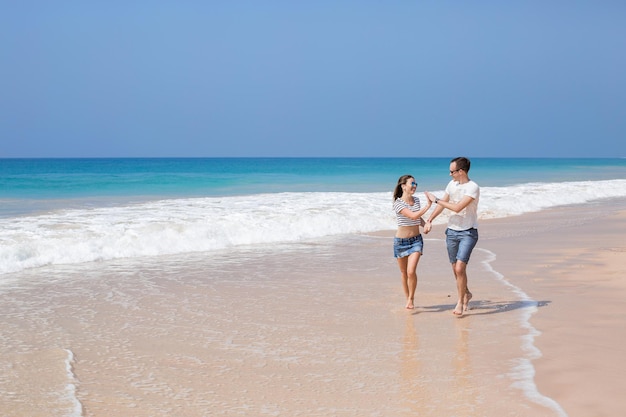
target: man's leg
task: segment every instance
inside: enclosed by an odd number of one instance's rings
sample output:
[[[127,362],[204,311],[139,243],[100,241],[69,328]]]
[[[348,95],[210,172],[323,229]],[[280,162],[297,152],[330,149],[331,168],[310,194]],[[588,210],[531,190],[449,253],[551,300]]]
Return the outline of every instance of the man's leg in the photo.
[[[454,266],[455,272],[455,276],[457,279],[457,285],[459,296],[462,301],[462,307],[464,313],[469,309],[469,302],[472,298],[472,294],[469,290],[468,286],[467,267],[471,254],[478,240],[478,233],[477,229],[470,229],[466,231],[459,232],[459,242],[457,255],[457,259]]]
[[[467,284],[468,281],[466,272],[467,264],[461,260],[457,260],[453,265],[453,269],[456,281],[457,289],[458,301],[454,313],[458,315],[462,315],[468,308],[469,299],[471,299],[472,295],[469,291]]]

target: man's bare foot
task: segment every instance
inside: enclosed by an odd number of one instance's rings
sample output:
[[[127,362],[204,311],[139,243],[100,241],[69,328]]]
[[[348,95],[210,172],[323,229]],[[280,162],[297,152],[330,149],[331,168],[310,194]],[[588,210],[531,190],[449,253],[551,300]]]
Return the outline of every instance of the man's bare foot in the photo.
[[[469,290],[465,293],[463,303],[463,311],[467,311],[470,309],[469,304],[469,303],[472,298],[472,294]]]
[[[414,301],[413,299],[409,299],[407,302],[406,307],[406,309],[414,309]]]

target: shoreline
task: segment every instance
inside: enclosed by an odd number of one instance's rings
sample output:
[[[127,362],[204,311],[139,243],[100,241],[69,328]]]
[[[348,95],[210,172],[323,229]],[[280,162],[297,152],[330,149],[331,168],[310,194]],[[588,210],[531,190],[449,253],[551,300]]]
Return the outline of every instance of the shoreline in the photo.
[[[622,280],[626,201],[618,200],[608,208],[603,204],[566,207],[521,216],[480,221],[480,239],[467,271],[474,296],[469,313],[460,318],[453,317],[454,283],[445,252],[444,224],[425,236],[425,253],[419,264],[415,311],[406,310],[392,250],[393,231],[230,251],[214,254],[194,254],[47,267],[18,274],[23,284],[6,293],[0,309],[0,367],[9,373],[0,380],[0,407],[17,417],[66,415],[62,407],[79,404],[87,416],[127,415],[148,416],[265,414],[315,417],[420,415],[436,417],[456,415],[509,416],[562,416],[560,406],[569,417],[616,415],[626,404],[618,393],[621,372],[606,373],[623,366],[618,346],[624,335],[620,305],[626,286]],[[65,386],[75,386],[75,397],[68,402]],[[541,352],[541,358],[534,357],[533,346]],[[58,405],[49,403],[56,393]],[[68,375],[68,353],[72,359]],[[516,293],[507,283],[524,293]]]
[[[540,333],[533,342],[542,355],[534,361],[536,385],[539,391],[559,403],[570,417],[603,416],[618,415],[626,405],[620,391],[622,375],[626,372],[626,365],[620,347],[626,335],[623,325],[626,315],[621,307],[626,296],[626,281],[622,275],[626,270],[624,235],[626,231],[626,200],[614,199],[607,204],[603,202],[591,205],[569,206],[511,218],[482,221],[480,247],[495,248],[499,256],[493,262],[494,268],[504,275],[505,279],[518,285],[535,300],[546,304],[546,308],[540,308],[529,320]]]
[[[608,416],[619,415],[626,405],[621,393],[622,375],[626,374],[626,365],[620,347],[626,335],[623,324],[626,320],[626,312],[620,307],[626,297],[626,280],[623,275],[626,271],[626,245],[623,240],[626,229],[626,199],[617,198],[581,205],[568,205],[511,217],[479,220],[480,237],[475,252],[486,250],[496,255],[489,265],[505,281],[518,288],[537,304],[537,310],[530,315],[529,323],[537,334],[533,336],[531,349],[538,349],[537,357],[532,358],[533,379],[542,404],[567,417]],[[427,247],[431,245],[433,238],[444,240],[445,224],[437,224],[430,234],[424,235]],[[473,258],[468,269],[470,287],[481,273]],[[474,295],[473,305],[484,296],[473,289]],[[418,276],[425,273],[424,258],[418,268]],[[394,230],[373,235],[393,237]],[[440,258],[438,262],[447,262],[447,257],[435,253]],[[417,297],[421,291],[418,283]]]

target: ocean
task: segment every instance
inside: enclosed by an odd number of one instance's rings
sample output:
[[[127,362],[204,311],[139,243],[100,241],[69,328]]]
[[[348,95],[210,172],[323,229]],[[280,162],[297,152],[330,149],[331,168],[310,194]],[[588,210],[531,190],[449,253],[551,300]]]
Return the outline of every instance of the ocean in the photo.
[[[558,403],[537,390],[533,363],[540,355],[533,342],[538,334],[529,320],[542,304],[528,295],[521,282],[511,283],[491,265],[500,254],[489,249],[489,240],[481,241],[472,256],[471,281],[478,309],[465,319],[451,319],[453,289],[442,234],[445,215],[437,217],[436,231],[425,239],[425,254],[418,268],[417,315],[406,315],[390,239],[396,226],[391,194],[399,176],[411,173],[418,182],[418,198],[427,190],[441,195],[449,179],[449,158],[313,158],[169,159],[2,159],[0,167],[0,411],[10,417],[103,416],[163,417],[180,416],[390,416],[403,415],[568,416]],[[601,204],[626,197],[626,159],[493,159],[473,158],[469,176],[481,186],[479,217],[483,220],[516,216],[561,206]]]
[[[447,158],[167,158],[163,159],[1,159],[0,165],[0,286],[10,273],[44,266],[200,252],[218,251],[245,245],[263,245],[395,229],[394,215],[391,209],[391,194],[398,177],[404,174],[414,175],[419,184],[417,195],[423,202],[425,190],[440,194],[449,180]],[[513,216],[563,205],[580,204],[626,196],[626,159],[542,159],[474,158],[469,176],[481,186],[480,217],[484,219]],[[445,223],[445,214],[436,220]]]

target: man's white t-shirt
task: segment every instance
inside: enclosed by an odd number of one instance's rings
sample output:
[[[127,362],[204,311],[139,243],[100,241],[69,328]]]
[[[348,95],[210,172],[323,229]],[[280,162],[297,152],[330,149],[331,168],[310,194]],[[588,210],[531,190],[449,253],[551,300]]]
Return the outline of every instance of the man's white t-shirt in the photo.
[[[460,202],[465,196],[469,196],[474,199],[471,203],[458,213],[452,212],[448,222],[448,228],[453,230],[460,231],[478,227],[478,217],[477,210],[480,194],[480,188],[475,182],[470,180],[468,183],[461,184],[453,180],[448,183],[445,191],[449,196],[449,202],[455,204]]]

